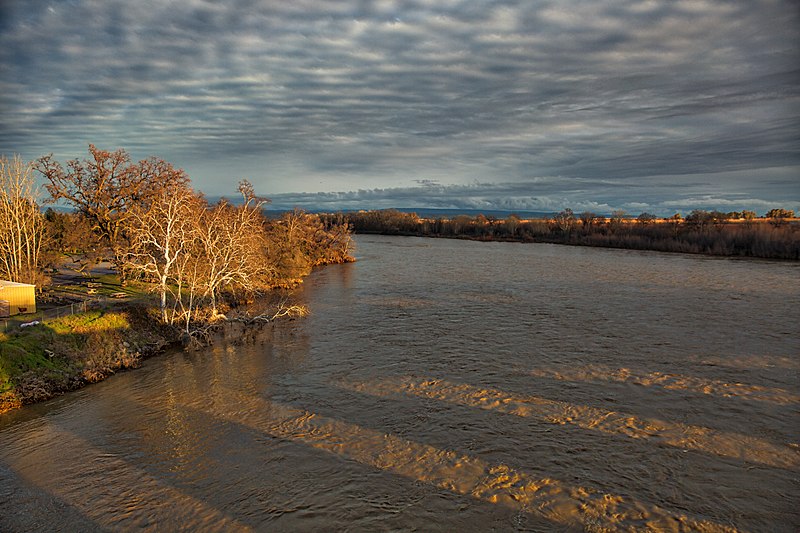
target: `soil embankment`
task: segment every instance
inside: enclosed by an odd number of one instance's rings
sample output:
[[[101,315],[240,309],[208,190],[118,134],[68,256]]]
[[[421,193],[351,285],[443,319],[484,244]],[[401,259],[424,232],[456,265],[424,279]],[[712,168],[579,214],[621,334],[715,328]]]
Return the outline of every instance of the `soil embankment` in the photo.
[[[174,329],[161,325],[145,305],[122,303],[44,322],[0,334],[0,412],[43,400],[103,379],[118,371],[139,366],[143,359],[158,353],[178,338]]]

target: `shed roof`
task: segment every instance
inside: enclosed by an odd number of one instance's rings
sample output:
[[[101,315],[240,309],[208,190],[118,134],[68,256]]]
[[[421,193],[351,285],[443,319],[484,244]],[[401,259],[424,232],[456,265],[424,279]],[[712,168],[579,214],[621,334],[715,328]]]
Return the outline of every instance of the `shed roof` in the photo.
[[[35,287],[35,285],[15,282],[11,281],[4,280],[0,280],[0,289],[1,289],[5,287]]]

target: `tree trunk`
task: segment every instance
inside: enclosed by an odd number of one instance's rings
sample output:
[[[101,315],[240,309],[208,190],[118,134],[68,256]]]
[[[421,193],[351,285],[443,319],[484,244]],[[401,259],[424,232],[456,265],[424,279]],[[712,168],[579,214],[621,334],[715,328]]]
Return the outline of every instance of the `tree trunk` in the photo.
[[[166,274],[161,276],[160,299],[160,306],[162,315],[162,319],[163,323],[168,323],[167,308],[166,290],[167,284],[167,278]]]

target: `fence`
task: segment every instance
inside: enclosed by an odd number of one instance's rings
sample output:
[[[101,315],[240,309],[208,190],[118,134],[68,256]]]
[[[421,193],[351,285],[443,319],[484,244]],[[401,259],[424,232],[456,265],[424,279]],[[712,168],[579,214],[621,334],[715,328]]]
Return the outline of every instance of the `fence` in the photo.
[[[0,320],[0,331],[5,332],[17,328],[23,324],[30,323],[36,321],[44,323],[59,318],[85,312],[92,309],[98,309],[101,305],[102,299],[96,299],[86,300],[63,306],[41,310],[31,314],[27,314],[22,317],[17,316]]]

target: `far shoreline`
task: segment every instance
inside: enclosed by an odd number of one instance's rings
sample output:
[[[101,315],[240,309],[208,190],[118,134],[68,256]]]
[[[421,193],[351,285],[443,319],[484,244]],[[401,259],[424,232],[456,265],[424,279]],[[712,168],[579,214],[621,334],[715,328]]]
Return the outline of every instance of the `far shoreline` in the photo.
[[[543,243],[618,249],[646,250],[673,253],[725,257],[754,258],[795,261],[800,260],[800,218],[729,219],[713,212],[696,212],[685,219],[679,218],[660,219],[641,216],[637,219],[599,217],[592,214],[582,214],[579,218],[570,211],[549,219],[522,219],[513,215],[503,219],[488,218],[482,215],[431,219],[396,210],[383,210],[318,215],[331,223],[340,222],[350,224],[355,234],[374,234],[458,239],[491,242]]]
[[[566,246],[578,248],[588,248],[629,251],[661,253],[672,255],[678,255],[699,256],[711,259],[727,259],[753,261],[786,262],[795,262],[799,259],[787,258],[778,258],[738,255],[715,254],[704,252],[663,250],[651,248],[639,248],[605,245],[596,245],[568,242],[537,240],[526,240],[506,238],[493,238],[489,239],[471,236],[465,236],[429,235],[412,233],[354,232],[354,235],[374,235],[390,237],[424,238],[439,240],[457,240],[484,243],[501,243],[525,245],[532,244],[545,244],[557,246]]]

